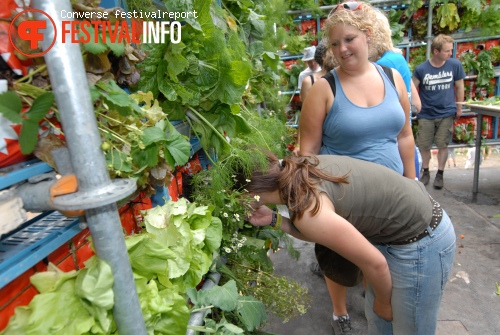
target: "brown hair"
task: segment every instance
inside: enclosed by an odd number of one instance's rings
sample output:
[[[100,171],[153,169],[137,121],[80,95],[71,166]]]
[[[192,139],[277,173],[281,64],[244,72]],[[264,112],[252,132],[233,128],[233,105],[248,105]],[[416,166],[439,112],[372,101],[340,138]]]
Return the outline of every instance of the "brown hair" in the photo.
[[[431,50],[432,52],[435,50],[441,51],[444,44],[451,43],[455,42],[454,41],[454,39],[450,36],[442,34],[438,34],[433,40],[431,44]]]
[[[256,170],[252,172],[250,176],[245,177],[241,173],[237,173],[236,178],[246,190],[254,194],[279,190],[280,196],[285,202],[290,210],[297,218],[301,218],[308,207],[314,203],[314,207],[311,211],[312,215],[318,214],[320,206],[320,194],[316,187],[322,180],[326,180],[336,183],[348,184],[348,174],[341,176],[335,176],[328,174],[317,168],[319,161],[317,157],[313,156],[287,156],[280,162],[276,156],[272,153],[268,151],[267,156],[269,164],[266,170]]]

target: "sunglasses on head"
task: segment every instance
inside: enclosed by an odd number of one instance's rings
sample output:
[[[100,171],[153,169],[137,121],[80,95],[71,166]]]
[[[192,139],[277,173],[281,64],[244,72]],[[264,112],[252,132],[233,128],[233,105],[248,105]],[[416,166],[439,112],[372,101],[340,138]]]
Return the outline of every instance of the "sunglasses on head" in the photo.
[[[342,8],[346,10],[355,11],[361,9],[361,3],[354,1],[350,2],[346,2],[341,4],[339,4],[334,8],[331,10],[328,16],[330,16],[336,12],[338,10]]]

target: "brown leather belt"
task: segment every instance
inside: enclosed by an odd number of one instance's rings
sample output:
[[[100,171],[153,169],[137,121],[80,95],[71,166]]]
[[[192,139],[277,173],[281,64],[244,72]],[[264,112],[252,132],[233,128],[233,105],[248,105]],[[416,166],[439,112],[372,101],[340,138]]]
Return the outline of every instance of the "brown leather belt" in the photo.
[[[428,227],[425,228],[425,230],[417,235],[403,241],[389,243],[389,244],[396,245],[403,245],[415,242],[429,235],[428,229],[430,228],[431,231],[434,231],[442,220],[443,212],[443,211],[439,203],[436,201],[429,195],[431,202],[433,206],[433,214],[431,222]]]

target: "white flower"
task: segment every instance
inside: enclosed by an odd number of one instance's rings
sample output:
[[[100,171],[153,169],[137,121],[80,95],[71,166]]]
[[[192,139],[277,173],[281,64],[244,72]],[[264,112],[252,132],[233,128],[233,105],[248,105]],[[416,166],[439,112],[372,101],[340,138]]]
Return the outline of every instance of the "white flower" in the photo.
[[[260,196],[259,195],[255,195],[254,198],[258,203],[260,200]]]
[[[231,249],[227,247],[224,248],[224,249],[226,253],[231,253]]]
[[[247,239],[244,235],[241,240],[241,242],[243,242],[244,243]]]
[[[248,183],[252,181],[250,179],[246,179],[247,184]]]
[[[223,216],[227,218],[228,216],[229,215],[225,212],[224,211]]]
[[[238,243],[237,247],[238,245],[238,248],[240,248],[244,245],[242,243]]]

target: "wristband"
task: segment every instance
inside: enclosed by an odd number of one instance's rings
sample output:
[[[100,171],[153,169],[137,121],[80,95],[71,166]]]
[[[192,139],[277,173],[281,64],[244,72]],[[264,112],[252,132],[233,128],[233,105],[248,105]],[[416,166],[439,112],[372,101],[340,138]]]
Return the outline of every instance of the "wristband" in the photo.
[[[272,213],[272,219],[270,225],[271,226],[273,230],[278,230],[281,228],[283,219],[282,215],[279,214],[274,211]]]

